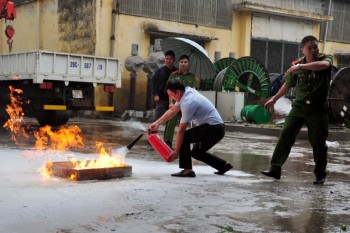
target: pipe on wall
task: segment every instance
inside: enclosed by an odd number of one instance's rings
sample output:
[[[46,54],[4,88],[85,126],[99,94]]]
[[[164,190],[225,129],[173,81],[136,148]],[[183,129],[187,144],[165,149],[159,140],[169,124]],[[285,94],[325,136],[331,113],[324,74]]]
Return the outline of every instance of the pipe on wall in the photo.
[[[40,1],[36,1],[37,3],[37,22],[36,26],[37,42],[37,49],[40,50]]]
[[[114,0],[111,14],[112,12],[112,20],[111,29],[110,46],[110,57],[114,57],[115,45],[116,38],[115,33],[116,22],[116,17],[118,13],[118,0]]]
[[[325,52],[327,38],[329,23],[329,21],[326,21],[325,30],[323,41],[324,45],[323,46],[323,52]],[[332,1],[333,0],[329,0],[329,3],[327,15],[330,16]]]

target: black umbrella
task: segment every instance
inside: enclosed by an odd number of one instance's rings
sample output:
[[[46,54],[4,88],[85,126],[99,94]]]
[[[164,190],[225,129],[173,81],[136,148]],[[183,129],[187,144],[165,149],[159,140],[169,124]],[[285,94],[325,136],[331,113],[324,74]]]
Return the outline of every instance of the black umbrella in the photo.
[[[207,79],[213,79],[216,75],[216,71],[213,63],[210,59],[206,50],[201,46],[195,42],[189,39],[181,38],[169,37],[161,41],[161,48],[164,53],[169,50],[171,50],[174,52],[178,63],[178,59],[181,55],[185,55],[189,56],[189,71],[194,74],[198,77],[204,80]]]

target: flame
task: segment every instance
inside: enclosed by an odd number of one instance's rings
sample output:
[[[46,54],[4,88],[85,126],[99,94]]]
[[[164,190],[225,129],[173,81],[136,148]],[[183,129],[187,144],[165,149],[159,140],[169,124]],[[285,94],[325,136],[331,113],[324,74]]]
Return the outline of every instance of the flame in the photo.
[[[87,159],[79,160],[73,155],[70,156],[69,161],[74,169],[77,170],[87,169],[102,168],[123,167],[128,166],[124,162],[124,157],[119,154],[112,154],[108,153],[106,148],[104,144],[100,142],[96,142],[96,144],[98,159]],[[53,175],[52,167],[53,163],[48,161],[45,166],[44,164],[39,170],[39,172],[44,179],[48,178]],[[76,180],[76,174],[72,172],[66,179],[72,180]],[[44,149],[56,148],[58,147],[49,147],[45,146]],[[72,131],[75,132],[77,131]],[[67,147],[62,147],[65,148]]]
[[[10,98],[11,104],[7,105],[6,110],[10,118],[9,118],[3,126],[3,128],[9,129],[12,133],[11,139],[14,141],[19,145],[20,145],[19,138],[22,134],[25,138],[29,138],[29,136],[26,132],[24,128],[23,126],[22,128],[24,114],[22,106],[24,102],[21,100],[21,96],[24,92],[20,89],[17,89],[12,86],[9,86],[10,92]]]
[[[53,176],[52,166],[52,162],[47,162],[47,163],[41,166],[38,170],[39,174],[40,173],[42,177],[46,179],[49,178],[52,174]]]
[[[76,180],[76,175],[75,174],[71,174],[68,178],[70,180]]]
[[[77,125],[73,125],[68,127],[61,126],[58,131],[54,132],[49,125],[45,125],[47,126],[41,127],[38,132],[34,132],[34,136],[36,140],[35,148],[39,150],[46,150],[44,149],[52,150],[65,151],[71,148],[84,148],[83,138],[81,135],[81,129]]]
[[[68,127],[61,126],[57,131],[52,130],[51,126],[46,125],[34,133],[34,137],[37,139],[34,147],[37,150],[61,151],[66,151],[72,148],[85,148],[84,141],[81,130],[76,124]],[[10,118],[4,125],[3,127],[11,130],[12,134],[12,139],[19,145],[18,137],[21,135],[29,139],[29,136],[26,132],[23,126],[23,119],[25,115],[22,106],[24,102],[20,99],[23,92],[21,89],[16,89],[10,86],[10,96],[11,104],[7,106],[6,110]],[[127,166],[124,162],[124,158],[120,155],[111,153],[111,149],[106,149],[103,143],[97,141],[96,144],[98,159],[91,159],[77,160],[75,156],[69,159],[73,166],[76,170],[83,169],[120,167]],[[53,169],[52,171],[53,162],[48,161],[37,170],[43,178],[48,178],[53,175]],[[75,174],[71,174],[66,178],[72,180],[76,180]]]
[[[73,169],[77,170],[88,169],[103,168],[124,167],[129,165],[124,163],[124,157],[119,154],[109,154],[106,149],[103,143],[97,141],[96,144],[98,159],[91,159],[77,160],[76,156],[72,155],[70,156],[69,161],[71,164]],[[52,171],[53,162],[48,162],[44,165],[38,170],[42,177],[46,179],[53,175],[53,169]],[[77,173],[75,171],[66,177],[67,179],[75,181],[77,177],[76,176]]]
[[[124,164],[124,159],[119,155],[110,156],[101,142],[96,142],[96,147],[98,151],[97,153],[99,157],[97,160],[92,160],[88,159],[77,161],[76,158],[72,158],[71,157],[70,162],[74,165],[75,169],[83,169],[98,168],[102,168],[121,167],[126,166],[128,165]]]

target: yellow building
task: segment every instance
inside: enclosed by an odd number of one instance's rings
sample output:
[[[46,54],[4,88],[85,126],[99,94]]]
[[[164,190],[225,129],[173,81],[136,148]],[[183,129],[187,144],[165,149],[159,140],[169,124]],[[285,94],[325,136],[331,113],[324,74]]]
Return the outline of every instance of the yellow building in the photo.
[[[329,53],[347,53],[350,49],[350,36],[346,35],[342,38],[333,38],[336,31],[336,26],[332,26],[332,19],[336,20],[342,12],[339,8],[331,8],[340,4],[350,4],[333,1],[333,5],[329,6],[332,1],[325,1],[323,6],[319,0],[300,1],[302,0],[281,1],[277,7],[275,1],[269,0],[140,0],[40,0],[16,0],[17,18],[11,23],[16,31],[12,48],[12,52],[33,50],[46,50],[70,53],[77,53],[120,58],[123,63],[131,53],[132,44],[137,44],[139,49],[139,56],[146,59],[149,53],[149,47],[153,44],[155,39],[176,36],[186,37],[195,41],[204,46],[213,62],[215,52],[220,52],[222,57],[228,57],[231,52],[236,58],[250,55],[256,57],[264,63],[269,72],[282,72],[299,54],[299,42],[305,35],[312,34],[320,38],[322,51]],[[125,69],[122,73],[122,88],[118,89],[114,96],[115,111],[119,114],[123,113],[128,107],[130,72]],[[135,110],[145,110],[146,106],[147,84],[147,74],[142,71],[137,73]],[[102,105],[109,100],[101,88],[97,88],[96,95],[96,102]],[[0,39],[0,53],[8,52],[7,38],[4,34]],[[4,32],[6,23],[3,19],[0,25]],[[321,36],[328,32],[327,36]],[[346,11],[344,7],[344,16]]]

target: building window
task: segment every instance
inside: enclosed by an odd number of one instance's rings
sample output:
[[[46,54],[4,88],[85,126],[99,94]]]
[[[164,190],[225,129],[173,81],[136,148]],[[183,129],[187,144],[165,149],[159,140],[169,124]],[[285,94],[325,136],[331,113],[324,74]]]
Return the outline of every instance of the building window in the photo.
[[[349,67],[350,65],[350,54],[348,53],[335,53],[334,56],[337,60],[337,68],[340,69],[345,67]]]
[[[144,17],[167,20],[200,25],[227,29],[231,28],[233,11],[231,0],[119,0],[119,13]]]
[[[350,27],[347,25],[350,20],[350,0],[339,0],[337,1],[332,1],[331,10],[331,14],[333,17],[333,21],[327,22],[322,23],[321,26],[320,39],[323,40],[325,36],[327,30],[327,35],[326,40],[338,42],[350,43]],[[324,8],[325,14],[329,13],[328,12],[329,2],[328,0]]]
[[[260,39],[251,39],[251,56],[257,59],[264,64],[266,68],[269,73],[277,73],[282,74],[291,66],[291,62],[297,59],[300,55],[300,47],[298,43],[295,43],[283,41],[275,41]]]

